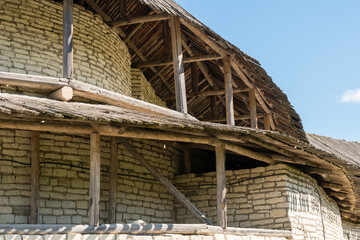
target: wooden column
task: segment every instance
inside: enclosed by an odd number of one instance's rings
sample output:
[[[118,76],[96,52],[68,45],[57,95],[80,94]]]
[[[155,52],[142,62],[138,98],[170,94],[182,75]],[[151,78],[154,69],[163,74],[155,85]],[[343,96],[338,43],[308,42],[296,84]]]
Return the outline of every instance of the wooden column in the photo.
[[[63,77],[69,79],[73,78],[73,0],[63,0]]]
[[[184,155],[184,163],[185,173],[191,173],[191,166],[190,157],[190,153],[188,149],[184,149],[183,153]]]
[[[99,224],[99,210],[100,188],[100,134],[96,133],[92,133],[91,135],[90,133],[90,197],[89,220],[89,224],[94,226],[98,226]]]
[[[223,59],[224,63],[224,77],[225,87],[224,85],[225,90],[226,108],[226,112],[227,124],[230,125],[235,125],[234,113],[233,94],[232,78],[231,69],[231,61],[229,56],[228,56]]]
[[[35,131],[32,132],[31,151],[31,195],[30,199],[31,203],[30,212],[30,224],[38,224],[39,222],[39,177],[40,173],[39,142],[39,132]]]
[[[270,121],[271,115],[265,115],[264,118],[264,130],[271,130],[270,123]]]
[[[183,113],[187,113],[187,101],[186,97],[185,76],[183,61],[182,45],[181,36],[181,30],[180,23],[178,17],[171,17],[169,22],[171,31],[172,53],[173,57],[174,71],[175,89],[176,99],[176,110]]]
[[[117,178],[118,158],[118,142],[116,137],[111,137],[110,140],[110,163],[109,184],[109,196],[108,217],[108,224],[112,224],[116,223],[116,209],[117,189]]]
[[[257,121],[256,101],[255,93],[255,89],[250,89],[249,92],[249,104],[250,116],[251,128],[258,128]]]
[[[226,177],[225,168],[226,152],[224,146],[218,146],[215,148],[216,156],[216,166],[217,188],[217,215],[219,226],[220,226],[225,229],[227,226],[227,213],[226,192]]]

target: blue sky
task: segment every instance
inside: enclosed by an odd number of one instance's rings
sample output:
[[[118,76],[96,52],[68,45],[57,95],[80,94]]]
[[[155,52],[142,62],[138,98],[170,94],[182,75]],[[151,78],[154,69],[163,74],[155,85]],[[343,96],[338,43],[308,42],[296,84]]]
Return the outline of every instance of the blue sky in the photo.
[[[184,8],[216,32],[259,61],[274,81],[287,95],[291,103],[302,119],[305,131],[330,137],[360,142],[360,1],[356,0],[337,1],[333,0],[271,0],[175,0]]]

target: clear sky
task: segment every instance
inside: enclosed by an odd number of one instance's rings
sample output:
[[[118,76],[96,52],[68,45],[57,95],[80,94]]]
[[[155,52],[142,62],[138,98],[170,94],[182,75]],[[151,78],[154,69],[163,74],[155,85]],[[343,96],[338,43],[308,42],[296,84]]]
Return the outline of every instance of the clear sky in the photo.
[[[360,141],[360,0],[351,0],[243,0],[175,0],[183,7],[210,28],[251,56],[258,60],[275,82],[285,93],[301,118],[306,132],[318,134],[351,141]]]

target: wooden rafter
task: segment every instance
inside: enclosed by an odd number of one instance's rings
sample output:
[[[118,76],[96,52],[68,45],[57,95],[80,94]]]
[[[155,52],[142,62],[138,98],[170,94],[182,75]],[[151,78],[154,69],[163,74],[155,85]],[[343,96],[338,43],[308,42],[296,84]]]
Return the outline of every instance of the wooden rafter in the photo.
[[[129,25],[141,23],[151,22],[164,20],[168,20],[170,17],[170,15],[166,14],[159,14],[155,15],[148,15],[137,17],[123,19],[119,19],[114,21],[109,22],[110,25],[114,27],[117,27]]]
[[[222,58],[221,56],[217,54],[212,54],[214,55],[210,55],[196,56],[184,58],[183,62],[186,63],[198,62],[216,60]],[[134,67],[141,68],[157,66],[161,66],[170,65],[174,62],[173,61],[169,59],[164,61],[160,60],[154,61],[142,62],[134,64],[133,65]]]

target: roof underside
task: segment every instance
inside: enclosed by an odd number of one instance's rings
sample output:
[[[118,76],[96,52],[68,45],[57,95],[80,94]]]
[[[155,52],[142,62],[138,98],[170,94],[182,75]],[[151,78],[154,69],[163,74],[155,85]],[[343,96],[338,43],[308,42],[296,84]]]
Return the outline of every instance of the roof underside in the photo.
[[[290,135],[303,141],[307,141],[300,118],[289,102],[286,96],[274,83],[257,61],[242,52],[237,48],[219,36],[200,22],[176,3],[170,0],[86,0],[84,6],[91,10],[100,14],[111,26],[111,21],[149,15],[163,14],[164,13],[178,17],[191,25],[181,24],[184,58],[198,56],[220,54],[209,45],[188,27],[192,26],[201,31],[224,52],[232,57],[233,62],[239,66],[244,75],[240,76],[238,72],[233,70],[233,86],[237,89],[256,89],[258,99],[257,110],[259,117],[270,113],[276,130]],[[118,31],[126,43],[129,49],[133,66],[146,61],[161,61],[171,59],[171,43],[167,20],[154,21],[118,27]],[[214,90],[224,90],[224,75],[222,71],[223,61],[219,59],[206,61],[199,63],[184,63],[187,94],[196,94]],[[189,113],[198,119],[226,123],[226,113],[224,95],[220,95],[191,97],[187,99]],[[146,78],[152,85],[159,97],[165,100],[169,108],[175,109],[175,100],[171,99],[174,94],[174,77],[172,64],[165,66],[145,67],[141,68]],[[234,104],[237,126],[250,126],[250,119],[242,116],[249,116],[248,91],[234,92]],[[264,120],[260,117],[257,122],[262,129]],[[85,1],[74,1],[80,3]]]

